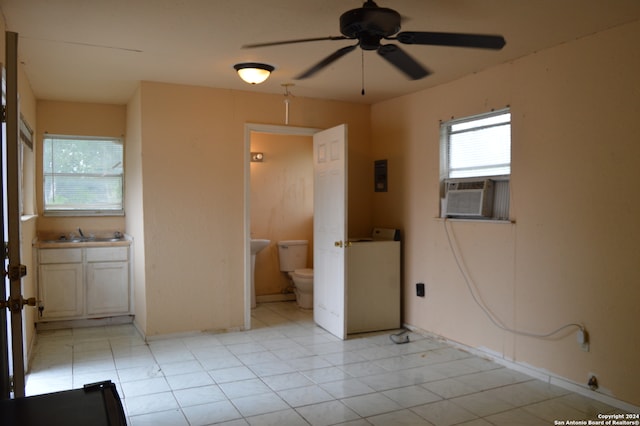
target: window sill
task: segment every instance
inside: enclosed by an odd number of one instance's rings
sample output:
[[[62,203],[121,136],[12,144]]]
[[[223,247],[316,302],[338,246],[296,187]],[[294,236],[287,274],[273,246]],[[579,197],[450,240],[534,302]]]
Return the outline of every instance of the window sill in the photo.
[[[34,214],[33,214],[30,214],[26,215],[22,215],[21,218],[21,222],[27,222],[33,220],[34,220],[39,216]]]
[[[502,224],[516,224],[516,220],[504,219],[488,219],[482,218],[484,219],[460,218],[449,218],[435,217],[434,220],[441,222],[449,221],[456,222],[470,222],[479,223]]]
[[[47,211],[42,214],[46,217],[120,217],[125,216],[124,211],[96,211],[79,210],[75,211]]]

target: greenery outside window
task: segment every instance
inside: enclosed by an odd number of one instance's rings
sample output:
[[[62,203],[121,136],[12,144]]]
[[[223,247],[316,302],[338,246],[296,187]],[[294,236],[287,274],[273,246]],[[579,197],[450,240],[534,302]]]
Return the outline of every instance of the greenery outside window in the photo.
[[[118,138],[45,135],[43,143],[43,179],[44,215],[74,216],[124,215],[123,200],[124,171],[123,166],[123,140]]]

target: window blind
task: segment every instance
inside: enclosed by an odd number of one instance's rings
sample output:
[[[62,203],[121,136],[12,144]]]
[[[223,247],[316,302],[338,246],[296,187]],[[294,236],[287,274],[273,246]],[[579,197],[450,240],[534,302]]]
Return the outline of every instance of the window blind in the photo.
[[[447,146],[448,170],[448,178],[457,178],[504,175],[510,175],[511,143],[510,112],[478,118],[448,122],[448,142]]]

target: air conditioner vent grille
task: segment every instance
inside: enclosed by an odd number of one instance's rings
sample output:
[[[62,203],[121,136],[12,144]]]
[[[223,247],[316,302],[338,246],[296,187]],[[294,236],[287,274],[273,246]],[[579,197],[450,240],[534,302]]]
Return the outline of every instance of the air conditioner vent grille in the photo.
[[[481,190],[485,188],[486,182],[487,181],[482,180],[478,181],[470,181],[450,182],[448,190]]]
[[[447,182],[446,205],[446,215],[449,217],[491,217],[492,215],[494,188],[493,181],[489,179],[483,180],[452,180]]]

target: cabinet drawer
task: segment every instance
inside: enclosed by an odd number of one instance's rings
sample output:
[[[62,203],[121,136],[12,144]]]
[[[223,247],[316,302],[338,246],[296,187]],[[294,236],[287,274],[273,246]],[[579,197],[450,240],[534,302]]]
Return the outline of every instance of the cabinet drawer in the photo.
[[[128,247],[94,247],[86,249],[87,262],[119,261],[124,261],[128,260]]]
[[[82,262],[82,248],[67,248],[65,249],[42,249],[39,251],[40,261],[41,264],[66,263],[78,263]]]

